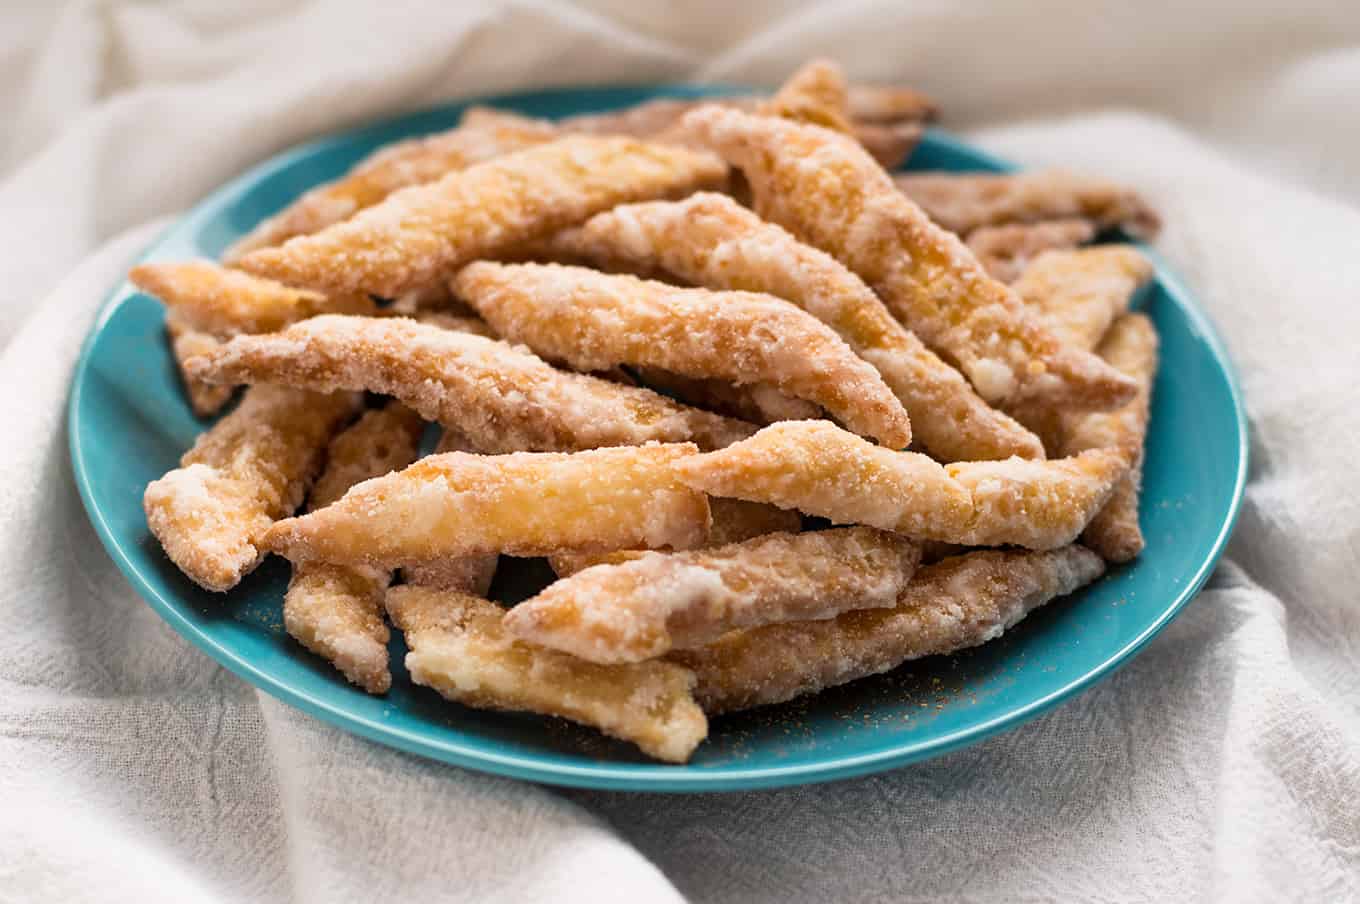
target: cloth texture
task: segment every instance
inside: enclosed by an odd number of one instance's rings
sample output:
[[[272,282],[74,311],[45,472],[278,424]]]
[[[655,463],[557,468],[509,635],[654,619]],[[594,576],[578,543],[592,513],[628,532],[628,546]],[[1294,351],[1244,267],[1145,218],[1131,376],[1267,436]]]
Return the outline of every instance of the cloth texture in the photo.
[[[1109,0],[984,3],[734,2],[320,3],[6,3],[0,10],[0,217],[0,534],[0,901],[342,901],[406,899],[420,901],[1360,901],[1360,503],[1353,476],[1360,451],[1360,163],[1360,6],[1330,0],[1113,3]],[[688,79],[773,84],[811,54],[838,58],[855,78],[908,83],[937,97],[952,129],[1026,166],[1066,166],[1136,184],[1166,219],[1157,246],[1208,308],[1236,360],[1252,425],[1252,470],[1241,521],[1226,558],[1202,595],[1134,660],[1102,684],[1017,730],[929,762],[858,780],[749,794],[674,796],[553,790],[423,761],[347,735],[256,692],[180,639],[131,590],[96,540],[72,484],[63,419],[72,365],[99,303],[169,218],[251,164],[307,138],[459,96],[556,84]]]

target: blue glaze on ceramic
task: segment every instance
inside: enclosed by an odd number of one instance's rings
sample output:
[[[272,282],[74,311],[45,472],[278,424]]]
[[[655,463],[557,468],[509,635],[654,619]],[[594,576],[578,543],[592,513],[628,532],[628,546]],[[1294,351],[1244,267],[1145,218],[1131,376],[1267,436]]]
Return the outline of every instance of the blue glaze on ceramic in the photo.
[[[932,658],[801,701],[713,720],[711,736],[684,767],[651,763],[628,746],[557,719],[467,710],[407,681],[400,638],[392,640],[394,687],[385,698],[366,695],[286,637],[280,615],[287,565],[273,558],[226,597],[199,590],[169,563],[148,531],[140,504],[144,485],[170,468],[203,427],[185,402],[164,337],[162,306],[123,283],[116,286],[94,325],[75,372],[69,403],[69,438],[75,478],[92,522],[110,554],[135,588],[176,631],[245,680],[312,715],[386,745],[470,768],[553,784],[626,790],[679,791],[751,789],[834,779],[892,768],[977,742],[1029,719],[1106,676],[1164,627],[1207,580],[1235,522],[1246,474],[1246,426],[1232,369],[1216,332],[1179,282],[1159,263],[1157,281],[1140,301],[1161,332],[1163,365],[1157,379],[1145,468],[1142,519],[1149,546],[1141,559],[1079,593],[1043,608],[997,642],[956,656]],[[451,105],[311,143],[265,162],[208,197],[146,251],[145,261],[216,256],[239,235],[310,187],[338,176],[379,144],[455,125],[464,105]],[[620,107],[654,96],[692,96],[717,90],[686,87],[609,87],[523,94],[490,101],[533,115],[555,116]],[[917,169],[996,170],[1005,165],[933,130],[911,160]],[[494,593],[505,602],[520,599],[551,576],[539,560],[504,560]]]

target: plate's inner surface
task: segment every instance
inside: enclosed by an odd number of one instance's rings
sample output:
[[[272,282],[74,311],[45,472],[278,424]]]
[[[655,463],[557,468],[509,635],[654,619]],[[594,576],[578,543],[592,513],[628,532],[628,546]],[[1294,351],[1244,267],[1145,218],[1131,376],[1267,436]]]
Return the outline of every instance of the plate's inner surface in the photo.
[[[1241,440],[1232,388],[1201,320],[1160,279],[1138,301],[1161,333],[1163,363],[1155,386],[1141,516],[1148,546],[1143,558],[1067,599],[1053,602],[994,643],[957,655],[933,658],[797,702],[714,719],[710,736],[686,767],[653,764],[626,745],[561,720],[470,710],[408,683],[398,631],[391,644],[393,688],[386,697],[373,697],[347,684],[329,664],[301,649],[282,629],[281,606],[288,564],[274,557],[225,597],[199,590],[167,560],[146,528],[140,501],[145,484],[170,469],[206,424],[195,420],[184,399],[164,337],[161,304],[121,286],[101,318],[73,389],[71,426],[76,472],[97,527],[135,586],[186,636],[249,680],[311,712],[388,743],[449,760],[546,780],[639,788],[745,786],[860,772],[872,761],[900,762],[942,751],[1011,723],[1098,674],[1164,622],[1218,552],[1234,504]],[[454,125],[461,107],[417,115],[293,152],[217,192],[152,248],[147,259],[217,256],[232,240],[311,186],[339,175],[378,144]],[[628,105],[657,91],[609,89],[527,96],[501,102],[529,114],[557,116]],[[492,596],[515,603],[552,578],[544,561],[503,558]],[[931,135],[912,159],[912,169],[990,169],[993,163],[939,135]]]

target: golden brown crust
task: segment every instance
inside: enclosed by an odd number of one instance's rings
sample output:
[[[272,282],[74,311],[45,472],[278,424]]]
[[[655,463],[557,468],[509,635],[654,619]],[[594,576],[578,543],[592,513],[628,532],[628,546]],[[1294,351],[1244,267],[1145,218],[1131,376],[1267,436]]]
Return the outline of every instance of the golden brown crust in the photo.
[[[424,184],[405,188],[351,217],[313,234],[293,238],[281,247],[257,249],[240,259],[239,265],[249,272],[301,286],[335,292],[367,292],[390,298],[434,281],[438,276],[474,259],[510,249],[621,203],[685,194],[700,188],[720,186],[726,179],[726,167],[710,154],[620,137],[573,136],[498,157]]]
[[[789,623],[733,632],[705,648],[672,654],[671,658],[693,669],[698,677],[697,695],[706,712],[718,713],[777,703],[893,669],[911,659],[954,652],[993,640],[1039,606],[1090,583],[1104,572],[1101,558],[1081,546],[1070,546],[1047,552],[976,551],[920,569],[894,608],[856,610],[828,620]]]
[[[409,651],[405,663],[415,683],[433,688],[445,698],[477,708],[533,712],[567,718],[636,744],[644,753],[661,760],[684,763],[707,734],[707,720],[693,698],[694,675],[680,665],[658,661],[605,667],[515,640],[503,629],[503,611],[492,602],[465,594],[406,586],[389,589],[386,606],[395,624],[404,632]]]
[[[558,370],[521,348],[457,330],[447,330],[401,318],[371,318],[325,315],[296,324],[277,334],[238,337],[190,363],[194,375],[220,383],[275,382],[316,389],[361,389],[393,395],[428,419],[462,431],[482,451],[573,450],[612,445],[631,445],[653,440],[694,441],[704,448],[719,447],[753,432],[754,426],[677,404],[651,391]]]
[[[836,63],[823,59],[815,59],[804,64],[785,82],[773,96],[758,107],[759,113],[828,128],[844,134],[853,134],[853,126],[850,120],[848,102],[848,87],[843,71]]]
[[[787,394],[819,404],[849,428],[895,447],[905,447],[911,440],[909,417],[874,368],[856,356],[832,330],[794,305],[768,295],[681,288],[653,281],[552,264],[505,265],[481,261],[464,268],[455,279],[456,292],[477,309],[500,335],[524,343],[546,357],[589,371],[625,364],[655,367],[700,378],[725,378],[740,384],[768,382]]]
[[[212,417],[225,406],[235,392],[233,385],[209,383],[191,375],[187,368],[187,362],[216,348],[219,343],[213,336],[191,328],[172,311],[167,311],[165,324],[173,356],[192,409],[199,418]]]
[[[1152,237],[1161,225],[1156,214],[1134,190],[1100,179],[1081,176],[1060,169],[1009,174],[993,173],[907,173],[894,177],[898,188],[924,209],[931,219],[946,229],[964,235],[979,227],[1073,218],[1086,219],[1099,230],[1118,226],[1136,237]]]
[[[203,434],[181,459],[179,467],[147,485],[143,500],[148,525],[172,561],[190,578],[206,589],[223,592],[236,585],[263,557],[262,539],[273,522],[295,511],[321,462],[323,449],[334,430],[357,409],[359,397],[348,393],[328,395],[271,386],[260,386],[249,389],[236,409]]]
[[[518,638],[604,664],[641,661],[660,656],[674,648],[691,648],[711,642],[729,630],[788,621],[829,618],[852,609],[894,606],[920,560],[921,546],[905,538],[869,528],[853,527],[799,534],[777,533],[730,545],[676,553],[648,552],[626,562],[593,566],[555,583],[506,614],[506,629]]]
[[[770,505],[729,498],[714,497],[709,499],[711,524],[705,548],[736,543],[773,533],[797,533],[801,528],[801,518],[797,512],[781,509]],[[564,578],[593,565],[602,564],[617,564],[639,558],[646,550],[617,550],[606,553],[585,553],[562,551],[548,556],[549,564],[559,578]]]
[[[1047,550],[1070,543],[1099,509],[1128,469],[1128,459],[1118,450],[1092,450],[1070,459],[1037,462],[1014,458],[1001,461],[940,464],[924,455],[881,448],[823,421],[780,422],[726,449],[680,461],[675,467],[684,482],[707,493],[763,502],[824,517],[841,524],[865,524],[919,538],[973,546],[1012,544]]]
[[[1078,219],[1060,219],[1030,223],[1019,223],[980,227],[967,234],[966,243],[983,267],[993,278],[1006,283],[1014,283],[1033,259],[1045,251],[1075,248],[1090,241],[1095,237],[1097,230],[1089,221]]]
[[[691,444],[648,445],[571,453],[518,453],[490,456],[453,452],[425,457],[402,471],[363,482],[329,507],[275,524],[265,539],[267,547],[296,561],[317,560],[342,564],[387,567],[428,562],[434,559],[503,553],[520,556],[546,555],[564,548],[599,552],[632,547],[689,547],[705,542],[709,527],[707,497],[684,486],[675,475],[674,464],[698,450]]]
[[[369,155],[340,179],[313,188],[277,214],[259,224],[224,253],[224,262],[235,262],[251,251],[281,244],[295,236],[315,233],[378,203],[399,189],[432,181],[448,173],[511,152],[545,142],[555,137],[554,130],[537,125],[531,120],[485,120],[472,127],[459,127],[433,135],[388,144]]]
[[[1127,311],[1134,294],[1152,278],[1152,266],[1145,256],[1132,246],[1114,244],[1076,250],[1052,250],[1039,255],[1026,269],[1013,288],[1024,302],[1041,317],[1050,332],[1064,342],[1081,349],[1095,349],[1113,321]]]
[[[1143,452],[1150,411],[1150,398],[1158,360],[1158,337],[1152,322],[1144,315],[1135,313],[1122,316],[1111,326],[1098,350],[1102,357],[1138,381],[1140,388],[1138,397],[1128,405],[1114,412],[1071,418],[1064,426],[1064,447],[1070,454],[1085,448],[1104,447],[1116,448],[1133,458],[1134,464],[1129,473],[1118,485],[1110,499],[1082,533],[1082,541],[1111,563],[1123,563],[1137,557],[1145,545],[1139,522],[1139,505]]]
[[[930,351],[916,336],[897,322],[865,283],[828,254],[798,241],[782,227],[766,222],[725,195],[699,193],[679,202],[647,202],[622,206],[590,218],[570,239],[576,251],[592,260],[615,262],[625,268],[655,264],[689,283],[717,290],[736,290],[766,293],[792,302],[835,330],[854,351],[873,365],[908,412],[916,439],[934,456],[947,461],[1043,456],[1037,439],[1009,417],[986,404],[959,373]],[[779,420],[801,419],[786,415]]]
[[[1094,355],[1066,348],[1029,316],[1017,297],[1004,285],[988,277],[958,237],[936,226],[904,195],[895,189],[889,176],[853,142],[828,130],[711,107],[691,112],[683,121],[690,134],[742,169],[754,193],[758,212],[842,261],[874,289],[893,314],[942,355],[962,369],[982,397],[996,405],[1032,397],[1050,407],[1111,408],[1128,402],[1137,387]]]
[[[203,260],[140,264],[129,273],[129,280],[141,290],[161,300],[188,328],[220,337],[277,331],[294,322],[325,313],[373,314],[377,309],[367,295],[329,297],[320,293],[292,288],[272,280],[262,279]]]

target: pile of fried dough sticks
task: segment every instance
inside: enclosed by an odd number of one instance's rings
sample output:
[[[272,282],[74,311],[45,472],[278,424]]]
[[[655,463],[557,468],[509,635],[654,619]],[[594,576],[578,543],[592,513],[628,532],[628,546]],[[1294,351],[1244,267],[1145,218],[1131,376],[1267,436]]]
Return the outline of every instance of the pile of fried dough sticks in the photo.
[[[685,762],[708,733],[707,715],[771,704],[995,638],[1038,606],[1085,585],[1142,550],[1137,497],[1158,337],[1129,300],[1152,273],[1130,244],[1083,245],[1110,228],[1147,236],[1158,220],[1132,191],[1070,173],[889,175],[910,154],[934,108],[910,89],[848,84],[836,65],[813,61],[770,97],[655,101],[622,111],[551,122],[474,107],[453,130],[385,147],[260,225],[218,261],[154,262],[135,267],[131,282],[166,304],[168,333],[194,409],[205,417],[245,393],[143,497],[149,528],[178,568],[205,589],[228,592],[271,551],[294,566],[282,610],[288,633],[371,694],[389,690],[388,622],[404,633],[410,679],[467,706],[538,712],[594,726],[664,761]],[[559,579],[510,610],[486,598],[500,556],[547,557]],[[420,456],[427,421],[443,428],[436,451]]]

